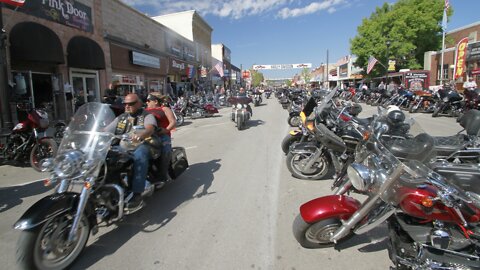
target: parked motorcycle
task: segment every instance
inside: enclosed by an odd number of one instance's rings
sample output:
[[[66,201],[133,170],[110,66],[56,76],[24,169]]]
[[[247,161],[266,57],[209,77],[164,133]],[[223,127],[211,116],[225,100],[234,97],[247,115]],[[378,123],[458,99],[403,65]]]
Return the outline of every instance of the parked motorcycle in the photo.
[[[416,90],[418,91],[414,91],[414,94],[410,103],[408,110],[410,113],[425,112],[433,112],[433,108],[432,108],[435,103],[434,97],[431,91],[429,90]]]
[[[435,104],[433,110],[432,117],[436,117],[440,115],[448,115],[452,117],[457,117],[461,115],[463,111],[462,96],[456,91],[452,89],[449,88],[445,89],[441,89],[437,91],[436,96],[438,101]]]
[[[204,117],[208,117],[212,116],[216,113],[218,113],[218,109],[213,105],[211,103],[201,102],[199,98],[193,96],[187,99],[179,99],[173,108],[178,120],[180,114],[182,117],[190,117],[193,119]]]
[[[251,118],[251,109],[248,104],[252,102],[252,100],[250,97],[236,96],[228,99],[228,102],[232,105],[231,120],[236,123],[237,130],[241,130],[245,128],[246,126],[247,121]]]
[[[463,93],[465,98],[465,110],[475,109],[479,110],[480,108],[480,88],[479,88],[471,90],[465,89]]]
[[[4,160],[5,161],[14,161],[24,163],[29,162],[33,169],[40,172],[40,163],[42,159],[52,157],[56,154],[58,146],[55,140],[51,137],[47,136],[47,129],[49,125],[49,120],[47,112],[41,109],[31,109],[27,115],[27,119],[19,123],[10,131],[2,134],[3,141],[0,145],[0,153]],[[61,128],[59,125],[57,128],[56,136],[61,136]]]
[[[57,185],[54,194],[44,197],[29,208],[15,224],[14,228],[21,231],[16,250],[17,263],[21,269],[66,269],[79,257],[87,242],[90,232],[94,234],[98,233],[98,226],[103,224],[108,226],[121,219],[127,214],[124,210],[125,205],[131,198],[133,194],[128,191],[132,180],[133,155],[131,151],[133,142],[127,134],[119,136],[102,130],[116,117],[107,104],[95,103],[87,103],[78,109],[70,123],[55,158],[46,159],[42,164],[42,170],[50,173],[49,179],[46,184]],[[174,148],[169,173],[174,180],[189,166],[184,148]],[[143,196],[150,196],[154,191],[154,186],[150,183],[151,179],[155,179],[154,171],[156,161],[151,162],[148,179]],[[121,139],[119,145],[112,145],[113,141]]]
[[[332,195],[320,197],[303,204],[300,208],[300,213],[293,223],[293,233],[298,242],[305,248],[323,248],[332,246],[355,234],[363,234],[387,220],[389,240],[388,250],[390,258],[397,269],[477,269],[480,264],[480,196],[477,186],[472,187],[469,182],[459,182],[455,185],[447,179],[436,173],[421,163],[418,158],[426,160],[434,155],[433,146],[425,144],[396,145],[394,140],[387,148],[376,134],[384,125],[374,122],[370,129],[364,131],[364,140],[360,143],[355,155],[355,162],[348,167],[348,176],[355,188],[367,195],[367,199],[362,203],[354,198],[344,195]],[[422,141],[425,133],[413,122],[409,134],[415,140]],[[393,148],[407,155],[401,161],[389,151]],[[414,158],[408,158],[410,153]]]

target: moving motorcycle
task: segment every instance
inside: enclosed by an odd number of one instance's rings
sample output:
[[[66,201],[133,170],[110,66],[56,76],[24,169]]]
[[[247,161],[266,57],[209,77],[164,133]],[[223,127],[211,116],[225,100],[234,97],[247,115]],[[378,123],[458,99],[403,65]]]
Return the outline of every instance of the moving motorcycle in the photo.
[[[58,147],[56,141],[47,135],[47,129],[49,125],[49,120],[47,112],[41,109],[31,109],[27,115],[27,119],[17,124],[12,131],[0,135],[4,138],[4,142],[0,143],[0,152],[5,161],[13,160],[21,163],[29,162],[33,169],[40,172],[40,163],[42,159],[52,157],[55,155]],[[62,127],[59,124],[56,128],[55,136],[62,136],[61,131]]]
[[[332,195],[320,197],[303,204],[293,224],[293,233],[298,242],[305,248],[323,248],[332,246],[354,234],[363,234],[387,220],[389,241],[388,250],[390,258],[397,269],[478,269],[480,262],[480,195],[477,187],[461,181],[455,184],[423,165],[418,159],[428,160],[434,153],[432,145],[413,144],[409,146],[391,141],[387,148],[377,134],[383,125],[377,125],[375,121],[369,130],[364,130],[364,137],[355,154],[355,162],[348,167],[348,176],[355,188],[368,196],[363,203],[349,196],[343,195]],[[420,142],[425,135],[413,122],[409,135]],[[390,152],[392,148],[405,153],[401,161]]]
[[[253,100],[254,106],[259,106],[262,102],[262,93],[258,91],[254,92],[253,93]]]
[[[228,100],[229,103],[232,104],[231,120],[236,123],[237,130],[241,130],[245,128],[246,126],[247,121],[251,118],[251,109],[248,104],[252,102],[252,99],[249,97],[240,96],[236,96],[234,97],[230,97]]]
[[[55,158],[47,159],[42,163],[42,170],[51,173],[45,184],[56,185],[55,193],[43,198],[30,207],[14,225],[14,228],[21,231],[16,250],[17,263],[21,269],[64,269],[70,266],[81,253],[87,242],[90,232],[97,234],[99,224],[110,225],[122,219],[127,213],[124,208],[133,195],[130,189],[133,173],[133,142],[128,135],[117,135],[103,131],[105,127],[114,120],[115,116],[107,104],[95,103],[87,103],[78,109],[70,123]],[[184,148],[174,148],[169,173],[173,180],[189,167]],[[155,177],[156,159],[150,165],[148,180],[142,196],[151,196],[155,190],[151,182]],[[119,140],[119,145],[114,144]]]

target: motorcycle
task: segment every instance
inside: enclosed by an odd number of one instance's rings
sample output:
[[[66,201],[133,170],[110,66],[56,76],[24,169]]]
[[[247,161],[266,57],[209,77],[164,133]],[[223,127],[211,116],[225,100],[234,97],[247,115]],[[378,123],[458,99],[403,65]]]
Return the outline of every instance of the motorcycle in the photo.
[[[245,128],[246,126],[247,121],[251,118],[251,113],[249,110],[249,105],[247,105],[253,101],[250,97],[237,96],[235,97],[230,97],[228,100],[229,103],[232,104],[231,120],[236,123],[237,130],[241,130]]]
[[[356,144],[362,135],[356,131],[355,126],[360,124],[368,124],[369,120],[353,118],[347,111],[347,106],[340,109],[331,109],[336,104],[331,100],[336,93],[336,88],[317,106],[314,113],[315,119],[311,133],[313,138],[305,142],[291,144],[287,155],[286,162],[287,167],[294,177],[301,179],[317,180],[325,178],[330,174],[333,165],[335,173],[339,173],[351,156],[349,153],[354,150]]]
[[[269,99],[271,95],[272,91],[273,90],[268,89],[264,91],[265,95],[266,98]]]
[[[262,102],[262,93],[258,92],[254,92],[253,95],[253,100],[254,106],[259,106]]]
[[[416,90],[418,91],[414,91],[414,94],[410,103],[408,110],[410,113],[423,112],[432,112],[433,110],[432,106],[435,102],[434,101],[434,97],[431,91],[427,90]]]
[[[473,89],[471,90],[465,89],[463,93],[465,98],[465,110],[476,109],[480,109],[480,88],[476,88],[478,89]]]
[[[435,154],[431,145],[414,144],[410,145],[401,144],[396,145],[394,140],[387,148],[377,134],[384,126],[374,122],[369,129],[363,131],[364,139],[358,146],[355,156],[355,162],[349,165],[347,170],[349,178],[355,188],[368,196],[363,203],[352,197],[345,195],[330,195],[317,198],[302,205],[292,227],[295,238],[304,248],[323,248],[332,246],[356,234],[362,234],[376,227],[387,220],[389,241],[388,248],[389,256],[397,269],[477,269],[480,264],[480,197],[477,186],[473,187],[466,182],[460,181],[455,185],[417,160],[420,156],[425,161]],[[420,141],[425,134],[413,123],[409,136]],[[402,161],[389,151],[394,148],[406,154]]]
[[[29,208],[14,225],[14,229],[21,230],[16,250],[16,258],[18,266],[23,269],[63,269],[67,268],[79,257],[87,242],[90,233],[96,234],[101,223],[108,226],[120,220],[129,213],[123,208],[133,195],[130,189],[133,173],[133,154],[134,144],[129,134],[119,135],[104,131],[105,127],[114,120],[115,116],[107,104],[90,102],[80,107],[70,122],[55,158],[46,159],[42,164],[42,171],[50,173],[50,177],[45,181],[45,185],[56,185],[55,193],[41,199]],[[173,151],[169,170],[170,178],[175,179],[189,167],[185,149],[176,146]],[[142,196],[151,196],[155,189],[151,181],[155,178],[156,159],[150,165],[146,186]]]
[[[52,157],[56,154],[58,146],[55,140],[47,135],[47,129],[49,125],[49,119],[46,111],[36,108],[38,109],[31,109],[27,115],[27,119],[19,123],[10,131],[3,134],[2,133],[3,141],[0,145],[0,153],[4,160],[5,161],[11,161],[11,160],[22,163],[29,162],[33,169],[40,172],[40,163],[42,159]],[[59,124],[56,128],[55,136],[61,136],[62,128]]]
[[[179,99],[175,105],[173,109],[177,118],[181,115],[184,117],[190,117],[193,119],[204,117],[210,117],[219,112],[215,106],[210,103],[204,102],[206,103],[201,103],[199,99],[193,96],[188,99]]]
[[[451,89],[441,89],[435,94],[438,100],[435,104],[433,110],[432,117],[436,117],[441,114],[445,114],[449,115],[453,117],[457,117],[461,115],[463,111],[462,96],[457,92]]]

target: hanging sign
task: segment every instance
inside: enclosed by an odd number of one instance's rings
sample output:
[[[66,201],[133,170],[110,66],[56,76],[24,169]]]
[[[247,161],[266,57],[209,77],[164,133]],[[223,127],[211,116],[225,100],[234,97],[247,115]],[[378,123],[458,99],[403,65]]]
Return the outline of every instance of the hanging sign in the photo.
[[[253,65],[253,69],[256,70],[262,70],[281,69],[288,69],[307,68],[311,68],[313,64],[309,63],[302,63],[300,64],[287,64],[269,65]]]
[[[454,79],[458,79],[458,78],[462,77],[465,71],[465,61],[467,50],[468,41],[468,37],[465,37],[457,44],[455,56],[454,75]]]

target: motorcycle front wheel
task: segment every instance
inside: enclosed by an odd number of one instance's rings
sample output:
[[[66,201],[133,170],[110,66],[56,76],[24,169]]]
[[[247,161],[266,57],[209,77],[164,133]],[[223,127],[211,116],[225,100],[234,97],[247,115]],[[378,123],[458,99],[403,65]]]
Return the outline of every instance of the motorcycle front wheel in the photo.
[[[40,172],[41,170],[41,161],[46,158],[51,158],[55,157],[57,150],[58,147],[56,142],[52,139],[45,139],[40,141],[38,142],[40,143],[35,144],[30,153],[30,163],[33,169]]]
[[[176,117],[176,125],[177,127],[183,125],[184,121],[184,116],[181,114],[177,114]]]
[[[310,224],[304,221],[301,215],[298,214],[293,223],[292,229],[294,236],[298,242],[302,247],[310,249],[331,247],[335,245],[330,239],[330,238],[337,229],[342,226],[342,222],[336,218],[332,218],[318,221],[318,222]]]
[[[237,118],[237,128],[239,131],[243,129],[243,123],[241,115],[238,115]]]
[[[286,161],[288,169],[295,178],[303,179],[308,180],[318,180],[326,178],[330,174],[331,168],[329,159],[325,155],[321,155],[319,159],[315,161],[312,167],[306,168],[305,166],[311,154],[295,154],[288,152]]]
[[[301,119],[299,115],[295,115],[297,116],[290,116],[288,119],[288,124],[292,127],[298,127],[300,125],[301,121]]]
[[[73,222],[73,216],[69,213],[64,213],[49,220],[44,224],[36,227],[32,229],[21,232],[20,237],[17,244],[16,255],[17,264],[20,269],[40,269],[44,270],[65,269],[74,262],[82,251],[86,244],[90,233],[90,226],[86,217],[82,215],[77,232],[77,238],[71,243],[67,242],[69,232]]]

